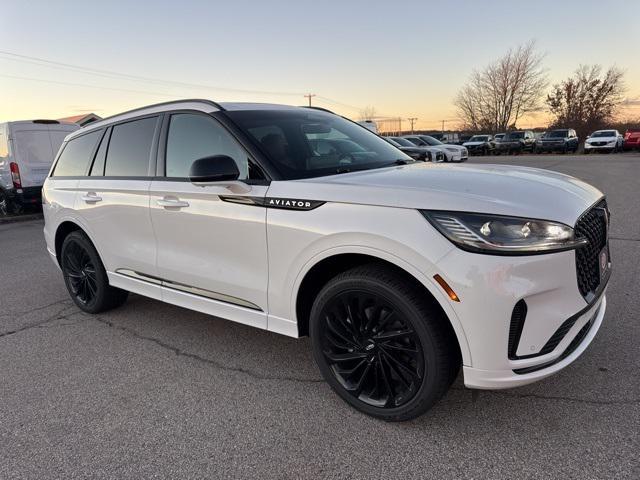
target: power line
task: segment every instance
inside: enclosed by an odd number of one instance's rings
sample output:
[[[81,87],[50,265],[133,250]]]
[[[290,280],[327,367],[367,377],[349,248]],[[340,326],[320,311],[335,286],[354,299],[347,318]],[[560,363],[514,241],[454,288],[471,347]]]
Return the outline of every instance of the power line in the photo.
[[[240,93],[248,93],[272,95],[293,96],[303,95],[298,92],[288,92],[242,89],[231,87],[210,85],[158,79],[149,77],[134,75],[118,72],[82,66],[35,57],[18,54],[11,52],[0,50],[0,56],[9,56],[14,58],[2,58],[5,60],[20,61],[21,62],[75,71],[94,75],[121,78],[132,81],[139,81],[183,87],[228,91]]]
[[[419,118],[415,117],[411,117],[407,119],[409,120],[411,127],[411,134],[415,133],[414,132],[414,122]]]
[[[310,107],[312,106],[312,102],[311,98],[316,96],[316,94],[309,93],[304,95],[302,95],[306,98],[308,98],[308,106]]]
[[[157,95],[175,98],[181,97],[178,95],[166,93],[147,91],[110,87],[102,86],[71,82],[67,82],[44,79],[3,74],[0,74],[0,77],[22,80],[34,81],[36,82],[58,84],[58,85],[75,86],[93,88],[104,90],[120,91],[132,93],[143,94]]]

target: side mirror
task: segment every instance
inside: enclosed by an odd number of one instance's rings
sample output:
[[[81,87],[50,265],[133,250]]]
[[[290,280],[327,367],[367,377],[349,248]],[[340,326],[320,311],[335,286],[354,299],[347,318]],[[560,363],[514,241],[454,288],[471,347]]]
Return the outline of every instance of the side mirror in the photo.
[[[224,155],[216,155],[202,158],[193,162],[189,172],[189,178],[192,183],[204,183],[230,181],[236,181],[239,177],[240,173],[236,163],[231,157]]]

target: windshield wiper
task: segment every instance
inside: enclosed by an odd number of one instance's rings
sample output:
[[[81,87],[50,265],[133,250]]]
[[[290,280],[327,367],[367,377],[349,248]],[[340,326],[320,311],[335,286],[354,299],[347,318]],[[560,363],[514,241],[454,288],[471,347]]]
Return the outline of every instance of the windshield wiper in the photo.
[[[406,165],[410,163],[414,163],[417,161],[413,159],[396,159],[396,160],[386,163],[377,166],[377,168],[383,168],[391,166],[397,166]]]

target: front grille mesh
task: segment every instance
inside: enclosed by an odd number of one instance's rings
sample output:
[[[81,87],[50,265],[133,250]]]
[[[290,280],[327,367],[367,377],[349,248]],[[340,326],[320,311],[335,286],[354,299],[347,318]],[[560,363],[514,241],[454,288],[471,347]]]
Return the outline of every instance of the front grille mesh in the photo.
[[[578,287],[582,295],[586,298],[591,294],[595,293],[600,283],[599,255],[602,250],[607,244],[607,215],[604,214],[607,207],[606,201],[603,199],[580,218],[575,226],[575,236],[578,238],[587,238],[588,244],[576,250],[576,263]]]

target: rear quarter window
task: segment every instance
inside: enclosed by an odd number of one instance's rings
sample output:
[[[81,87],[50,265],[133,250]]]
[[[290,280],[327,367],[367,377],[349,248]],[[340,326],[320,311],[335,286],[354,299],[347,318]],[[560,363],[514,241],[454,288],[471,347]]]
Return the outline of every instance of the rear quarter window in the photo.
[[[149,164],[153,141],[158,117],[150,117],[119,124],[113,126],[108,148],[104,176],[145,177],[149,175]]]
[[[96,146],[102,135],[103,131],[99,130],[71,139],[65,146],[58,160],[53,173],[53,177],[70,176],[85,176]]]

